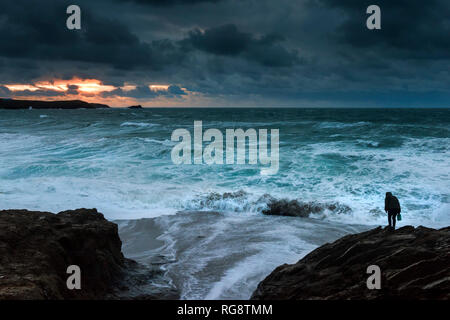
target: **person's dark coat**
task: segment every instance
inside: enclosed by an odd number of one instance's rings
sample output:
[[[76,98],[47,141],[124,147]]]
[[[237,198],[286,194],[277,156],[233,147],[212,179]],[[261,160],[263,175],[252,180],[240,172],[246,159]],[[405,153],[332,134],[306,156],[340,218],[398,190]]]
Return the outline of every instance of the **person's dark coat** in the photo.
[[[390,212],[391,212],[395,211],[399,213],[401,212],[401,209],[400,204],[398,198],[394,196],[389,192],[387,194],[386,192],[385,205],[385,211]]]

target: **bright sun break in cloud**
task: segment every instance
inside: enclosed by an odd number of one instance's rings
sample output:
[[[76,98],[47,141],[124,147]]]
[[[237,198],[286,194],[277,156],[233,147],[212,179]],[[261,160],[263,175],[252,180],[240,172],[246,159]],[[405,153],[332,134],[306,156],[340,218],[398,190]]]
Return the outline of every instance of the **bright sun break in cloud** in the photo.
[[[104,85],[100,80],[94,79],[86,79],[74,78],[69,80],[62,80],[58,79],[49,81],[39,81],[31,85],[27,84],[5,84],[4,86],[8,88],[9,90],[14,92],[21,91],[26,91],[26,90],[34,92],[40,90],[46,90],[50,91],[63,92],[68,91],[70,86],[76,86],[76,90],[81,93],[93,93],[110,92],[118,88],[111,85]],[[127,90],[131,90],[131,86],[127,86]]]
[[[155,94],[145,97],[135,97],[133,91],[140,88],[132,83],[125,82],[120,86],[106,84],[97,79],[83,79],[76,76],[71,79],[63,79],[41,80],[30,83],[18,83],[0,84],[11,92],[10,98],[33,100],[32,99],[53,101],[58,100],[82,100],[88,102],[104,103],[114,107],[121,107],[139,104],[146,106],[177,106],[182,105],[187,101],[191,102],[192,97],[196,98],[194,94],[185,88],[179,88],[187,94],[178,96],[170,91],[171,85],[167,84],[147,84],[147,89]]]
[[[142,87],[132,83],[124,82],[121,86],[106,84],[97,79],[83,79],[76,76],[71,79],[63,80],[64,79],[41,80],[30,83],[16,83],[0,84],[2,86],[10,91],[9,98],[32,100],[45,100],[49,101],[62,100],[82,100],[87,102],[102,103],[106,104],[112,107],[122,107],[139,104],[149,107],[156,106],[180,106],[187,102],[190,103],[195,103],[198,99],[197,95],[182,87],[179,88],[180,92],[184,92],[184,94],[173,93],[170,89],[172,85],[166,84],[145,84],[149,91],[147,96],[139,96],[142,92]]]

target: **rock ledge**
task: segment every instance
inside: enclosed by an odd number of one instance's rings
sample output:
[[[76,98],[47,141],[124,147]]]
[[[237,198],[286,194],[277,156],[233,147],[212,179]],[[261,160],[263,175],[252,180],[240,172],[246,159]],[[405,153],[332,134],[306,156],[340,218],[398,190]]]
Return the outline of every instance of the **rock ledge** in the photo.
[[[421,227],[407,226],[394,231],[388,228],[383,229],[380,227],[363,233],[346,236],[330,244],[326,244],[313,251],[295,264],[279,266],[259,284],[251,299],[263,300],[276,299],[329,299],[333,300],[342,299],[450,299],[450,227],[438,230]],[[381,290],[368,290],[366,283],[369,276],[366,272],[369,265],[378,265],[381,270]]]
[[[140,291],[138,287],[148,285],[154,273],[132,260],[124,258],[121,249],[122,242],[119,237],[117,225],[108,221],[95,209],[79,209],[56,214],[41,212],[22,210],[8,210],[0,211],[0,299],[100,299],[138,299],[177,298],[176,293],[170,290],[156,296]],[[78,265],[81,270],[81,290],[68,290],[65,282],[69,276],[66,272],[68,265]]]

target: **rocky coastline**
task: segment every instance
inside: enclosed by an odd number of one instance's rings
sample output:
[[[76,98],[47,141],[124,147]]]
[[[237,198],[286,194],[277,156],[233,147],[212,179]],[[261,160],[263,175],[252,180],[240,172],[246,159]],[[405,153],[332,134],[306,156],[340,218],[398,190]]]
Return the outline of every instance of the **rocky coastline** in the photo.
[[[148,291],[148,284],[154,278],[158,276],[158,272],[124,257],[121,250],[122,242],[118,234],[117,224],[108,221],[95,209],[79,209],[55,213],[21,210],[8,210],[0,211],[0,300],[30,300],[91,299],[95,300],[112,299],[178,299],[178,293],[171,288]],[[79,266],[81,273],[81,289],[68,289],[66,282],[69,275],[66,268],[71,265]]]
[[[406,226],[396,230],[379,227],[366,232],[346,236],[332,243],[323,245],[310,253],[296,263],[291,265],[285,264],[278,267],[260,283],[251,298],[257,300],[378,300],[382,299],[423,300],[450,300],[450,227],[437,230],[423,227]],[[380,268],[381,280],[380,289],[368,289],[367,280],[370,276],[366,269],[373,264]]]
[[[57,213],[21,210],[0,210],[0,300],[64,300],[81,299],[85,300],[124,299],[142,300],[161,299],[179,299],[180,295],[176,288],[154,285],[162,275],[158,267],[146,266],[124,257],[117,224],[106,220],[96,209],[78,209]],[[419,300],[430,299],[448,300],[450,296],[450,227],[437,230],[423,227],[406,226],[396,230],[380,227],[364,232],[345,236],[334,242],[323,245],[311,252],[295,264],[279,266],[258,285],[251,298],[255,300],[360,300],[395,299]],[[65,282],[69,276],[66,268],[71,265],[78,265],[81,271],[81,290],[69,290]],[[369,276],[366,269],[371,265],[379,266],[381,273],[381,289],[368,289],[366,282]],[[274,205],[270,214],[298,212],[298,204],[284,203]]]

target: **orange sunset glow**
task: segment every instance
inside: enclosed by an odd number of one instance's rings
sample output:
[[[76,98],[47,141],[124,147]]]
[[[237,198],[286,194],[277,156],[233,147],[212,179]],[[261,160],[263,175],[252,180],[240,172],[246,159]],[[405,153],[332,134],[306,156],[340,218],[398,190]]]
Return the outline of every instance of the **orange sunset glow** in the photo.
[[[142,104],[146,106],[170,106],[183,104],[190,97],[176,98],[169,99],[163,95],[154,96],[150,99],[138,99],[127,94],[138,88],[136,84],[125,82],[120,86],[116,86],[103,83],[100,79],[95,79],[75,77],[67,80],[61,79],[41,80],[31,83],[18,83],[0,84],[8,89],[11,93],[11,98],[30,100],[45,100],[49,101],[64,100],[81,100],[93,103],[101,103],[106,104],[112,107],[121,107],[131,105]],[[170,85],[164,84],[149,84],[148,87],[152,92],[158,93],[162,93],[169,90]],[[188,92],[185,88],[181,88],[186,92]],[[111,93],[106,95],[103,93]],[[112,91],[119,90],[116,92]]]
[[[14,92],[18,91],[22,91],[29,90],[27,91],[47,90],[61,92],[68,91],[70,86],[77,86],[77,90],[82,93],[93,93],[110,92],[118,88],[110,85],[104,85],[100,80],[94,79],[86,79],[75,78],[68,80],[62,80],[58,79],[50,81],[38,81],[32,85],[16,84],[5,84],[4,86],[8,88],[9,90]]]

